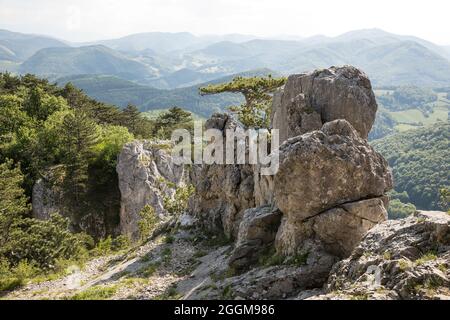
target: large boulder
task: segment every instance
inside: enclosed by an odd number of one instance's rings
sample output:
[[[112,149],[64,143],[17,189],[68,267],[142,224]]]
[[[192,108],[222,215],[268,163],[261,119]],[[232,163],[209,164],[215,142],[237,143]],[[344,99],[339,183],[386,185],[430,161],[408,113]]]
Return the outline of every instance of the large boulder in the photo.
[[[348,203],[383,197],[392,187],[392,176],[387,163],[365,140],[360,137],[347,120],[335,120],[324,125],[321,130],[314,131],[288,140],[280,148],[280,168],[274,179],[274,193],[276,206],[284,213],[283,221],[277,237],[277,248],[284,253],[293,253],[301,242],[305,232],[300,232],[311,219],[319,219],[315,222],[324,225],[325,221],[347,225],[351,218],[371,223],[354,222],[359,226],[354,233],[347,235],[355,237],[352,241],[345,242],[355,244],[371,226],[386,219],[383,200],[378,201],[374,212],[366,211],[372,204],[365,203],[349,207]],[[327,228],[319,227],[315,231],[328,231]],[[347,245],[343,252],[353,249]]]
[[[275,94],[273,104],[272,127],[280,130],[280,141],[284,141],[290,138],[315,130],[319,130],[324,123],[339,119],[345,119],[350,122],[362,138],[366,139],[374,123],[377,105],[370,81],[364,73],[352,66],[344,66],[314,71],[310,73],[294,75],[289,77],[283,90]]]
[[[186,174],[184,166],[174,164],[172,156],[167,148],[171,146],[164,142],[135,141],[125,145],[118,158],[117,170],[121,195],[120,222],[121,233],[128,236],[135,241],[139,236],[138,222],[140,219],[140,213],[144,206],[149,205],[155,209],[156,214],[162,218],[168,214],[164,207],[164,197],[170,197],[175,193],[175,187],[185,184]]]
[[[388,200],[386,196],[349,203],[346,203],[326,211],[311,219],[312,225],[312,229],[316,238],[322,242],[327,251],[339,257],[345,257],[349,256],[354,248],[356,247],[367,232],[379,223],[387,220],[386,204]]]

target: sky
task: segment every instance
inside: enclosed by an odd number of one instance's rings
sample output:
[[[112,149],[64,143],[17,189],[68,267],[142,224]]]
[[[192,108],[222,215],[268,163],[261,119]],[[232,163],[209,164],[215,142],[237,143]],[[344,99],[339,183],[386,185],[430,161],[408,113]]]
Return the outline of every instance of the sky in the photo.
[[[90,41],[118,37],[141,32],[190,32],[198,35],[239,33],[267,37],[283,35],[307,37],[320,34],[330,36],[335,36],[353,30],[371,28],[378,28],[397,34],[417,36],[442,45],[450,45],[450,1],[444,0],[306,0],[125,0],[0,0],[0,28],[19,32],[44,34],[71,41]]]

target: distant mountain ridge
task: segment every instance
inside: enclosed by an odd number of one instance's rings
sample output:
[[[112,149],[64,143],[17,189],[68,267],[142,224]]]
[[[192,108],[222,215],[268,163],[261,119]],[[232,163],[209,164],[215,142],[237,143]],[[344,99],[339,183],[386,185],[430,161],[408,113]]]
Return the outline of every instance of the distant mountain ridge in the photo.
[[[66,47],[67,44],[59,40],[49,37],[37,35],[17,33],[6,30],[0,30],[0,60],[17,61],[24,61],[41,49],[51,47]]]
[[[135,34],[116,39],[102,40],[88,44],[67,44],[55,39],[4,31],[0,31],[0,69],[17,70],[21,73],[30,72],[53,79],[80,74],[112,75],[141,84],[161,89],[173,89],[187,87],[226,76],[256,69],[267,68],[286,75],[337,65],[351,64],[357,66],[367,73],[375,86],[395,86],[410,85],[430,87],[450,87],[450,49],[416,37],[392,34],[379,29],[355,30],[335,37],[317,36],[306,38],[285,37],[281,40],[272,38],[263,38],[249,35],[197,36],[186,32],[176,33],[155,32]],[[21,51],[24,41],[29,45]]]
[[[29,73],[41,75],[54,79],[65,75],[82,74],[104,74],[113,75],[131,80],[142,80],[151,76],[151,71],[143,64],[128,58],[122,54],[105,46],[97,45],[76,48],[68,47],[56,47],[41,49],[21,65],[19,69],[20,73]]]

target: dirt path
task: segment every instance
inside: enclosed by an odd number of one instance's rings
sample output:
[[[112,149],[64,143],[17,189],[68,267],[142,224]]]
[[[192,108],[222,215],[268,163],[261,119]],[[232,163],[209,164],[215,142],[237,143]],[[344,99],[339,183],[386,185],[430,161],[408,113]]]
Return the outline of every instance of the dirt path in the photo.
[[[98,258],[88,262],[82,270],[76,267],[70,267],[71,274],[59,279],[37,283],[30,283],[2,297],[2,299],[71,299],[75,297],[87,299],[96,299],[100,298],[111,299],[177,299],[189,293],[192,288],[208,278],[208,265],[213,264],[216,250],[194,242],[195,236],[187,231],[180,231],[173,236],[162,235],[150,242],[140,247],[131,249],[124,254]],[[179,292],[177,287],[178,283],[182,283]]]

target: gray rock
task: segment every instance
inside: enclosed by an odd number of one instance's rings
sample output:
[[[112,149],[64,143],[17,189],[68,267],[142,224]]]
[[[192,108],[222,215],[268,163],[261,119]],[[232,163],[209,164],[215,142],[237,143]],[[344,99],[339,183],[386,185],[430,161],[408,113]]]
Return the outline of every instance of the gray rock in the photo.
[[[241,223],[240,223],[238,235],[234,249],[229,260],[230,267],[237,269],[247,268],[258,260],[258,254],[269,245],[273,244],[281,219],[281,212],[269,206],[254,208],[246,210]]]
[[[164,150],[161,143],[146,141],[135,141],[125,145],[118,158],[117,170],[121,195],[120,223],[121,233],[128,236],[132,239],[137,239],[139,235],[138,222],[140,218],[139,213],[145,205],[151,205],[162,219],[168,214],[164,207],[164,196],[172,196],[175,191],[174,187],[183,185],[186,180],[186,175],[184,167],[175,165],[171,156],[168,151]]]
[[[51,214],[59,213],[63,214],[63,197],[62,190],[52,183],[44,178],[38,179],[33,187],[32,194],[32,213],[34,218],[41,220],[48,220]]]
[[[402,220],[390,220],[375,226],[364,238],[348,259],[338,262],[333,268],[326,287],[327,293],[322,299],[333,299],[338,291],[341,297],[363,297],[367,299],[431,299],[441,298],[450,300],[450,215],[443,212],[419,212],[414,215]]]
[[[313,244],[309,249],[309,254],[304,264],[298,265],[290,263],[269,267],[255,267],[247,272],[236,276],[230,277],[215,283],[213,287],[209,281],[198,286],[190,292],[189,299],[250,299],[254,300],[267,299],[280,299],[295,298],[300,291],[321,287],[326,282],[329,272],[333,265],[338,259],[321,250],[320,246]]]
[[[387,220],[387,213],[384,203],[383,198],[376,198],[344,204],[326,211],[312,218],[312,228],[317,239],[320,239],[327,251],[341,258],[348,257],[356,246],[357,246],[367,232],[380,222]]]
[[[295,252],[297,244],[302,241],[303,235],[298,232],[303,222],[326,211],[343,204],[371,198],[381,197],[392,188],[392,175],[384,158],[373,149],[364,139],[360,138],[350,124],[344,120],[335,120],[324,125],[321,130],[308,133],[288,140],[280,148],[280,169],[275,177],[274,186],[275,204],[285,215],[277,237],[277,247],[279,251],[286,253]],[[361,213],[351,216],[362,218]],[[358,230],[356,238],[360,237]]]
[[[255,207],[253,166],[249,165],[202,165],[193,180],[196,191],[192,198],[190,210],[198,219],[205,228],[212,231],[223,230],[227,236],[236,237],[243,214],[246,209]],[[206,130],[211,128],[221,130],[225,138],[226,129],[232,129],[243,126],[231,116],[226,114],[214,114],[205,124]]]
[[[377,105],[370,81],[364,73],[352,66],[345,66],[319,70],[306,74],[290,75],[282,93],[277,93],[273,101],[272,127],[280,130],[280,141],[312,131],[320,129],[324,123],[339,119],[345,119],[350,122],[362,138],[366,139],[374,122],[377,109]]]

